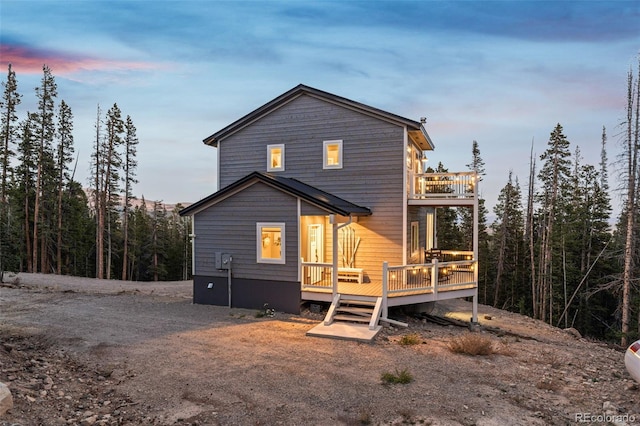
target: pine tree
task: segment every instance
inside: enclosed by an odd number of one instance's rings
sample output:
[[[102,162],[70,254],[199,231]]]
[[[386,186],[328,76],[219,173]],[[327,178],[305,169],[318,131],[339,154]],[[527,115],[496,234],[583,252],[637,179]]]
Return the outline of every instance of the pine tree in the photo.
[[[478,241],[478,265],[480,269],[478,276],[478,286],[486,289],[489,263],[489,253],[490,237],[487,231],[487,219],[488,211],[481,193],[478,193],[478,213],[477,217],[478,221],[478,228],[476,237]],[[473,250],[474,218],[473,210],[470,208],[461,208],[460,210],[462,235],[464,239],[464,246],[466,250]],[[485,164],[481,156],[478,142],[473,139],[472,146],[472,162],[466,165],[470,170],[476,172],[477,180],[476,185],[479,185],[485,175]]]
[[[3,96],[0,102],[0,137],[2,141],[2,150],[0,163],[2,168],[2,175],[0,183],[0,282],[3,282],[4,271],[6,266],[6,249],[9,245],[9,231],[10,206],[8,200],[8,179],[11,169],[11,160],[14,155],[12,149],[17,137],[18,130],[17,125],[18,117],[15,110],[21,101],[21,96],[17,90],[17,81],[15,73],[12,69],[11,63],[9,64],[7,78],[6,82],[2,82],[3,92]]]
[[[101,279],[105,277],[109,280],[111,272],[112,242],[111,221],[113,208],[118,203],[119,173],[122,163],[121,154],[119,150],[123,143],[123,135],[125,128],[119,107],[115,103],[106,114],[105,125],[106,134],[103,139],[100,134],[101,125],[99,119],[96,125],[96,151],[94,155],[95,176],[94,181],[96,185],[95,194],[95,206],[97,221],[96,246],[97,257],[96,268],[96,277]],[[107,262],[104,258],[105,240],[105,235],[107,239]]]
[[[131,200],[133,196],[132,191],[132,187],[137,181],[135,178],[135,172],[137,165],[137,160],[136,160],[138,140],[136,133],[136,129],[130,116],[127,115],[125,127],[126,131],[124,153],[125,155],[123,167],[124,165],[124,191],[123,214],[123,221],[122,225],[123,231],[123,251],[122,274],[122,280],[126,280],[129,278],[127,269],[129,261],[129,215],[131,204]]]
[[[554,285],[556,275],[558,268],[554,268],[554,248],[560,245],[560,234],[557,230],[562,228],[564,202],[569,189],[567,184],[571,168],[569,142],[563,132],[562,126],[558,123],[550,135],[547,150],[539,157],[544,162],[538,177],[542,184],[541,193],[539,197],[541,204],[541,210],[539,216],[542,221],[540,252],[540,259],[538,273],[539,283],[538,287],[543,293],[538,297],[541,301],[541,319],[547,320],[551,323],[553,319]]]
[[[41,245],[41,249],[46,249],[46,227],[42,210],[43,204],[48,201],[47,187],[46,180],[51,177],[45,173],[51,172],[51,166],[53,162],[52,145],[55,133],[54,114],[54,103],[57,96],[57,85],[49,67],[44,64],[41,85],[35,89],[38,100],[38,113],[34,116],[37,123],[38,156],[34,208],[33,233],[33,251],[32,262],[34,272],[38,272],[38,241]],[[46,253],[41,253],[41,260],[40,264],[43,273],[48,271],[42,260]],[[39,235],[39,226],[43,226],[43,235]]]
[[[524,254],[523,247],[524,226],[520,188],[518,182],[514,182],[512,172],[510,170],[507,183],[500,193],[494,211],[497,218],[492,227],[496,245],[495,249],[496,273],[493,306],[508,309],[520,308],[520,299],[524,296],[520,283],[522,256]],[[510,284],[510,294],[503,294],[505,283]]]
[[[37,162],[38,162],[37,118],[35,113],[27,113],[27,118],[20,123],[19,128],[20,135],[17,150],[17,156],[18,164],[15,171],[16,180],[13,186],[12,197],[16,206],[15,217],[21,223],[20,230],[17,234],[17,240],[20,247],[19,269],[24,270],[25,265],[27,272],[34,272],[32,249],[34,243],[32,239],[33,207],[36,191]]]
[[[70,179],[68,165],[73,159],[73,154],[74,150],[73,143],[73,115],[70,107],[62,100],[59,106],[58,113],[58,118],[57,137],[58,143],[56,151],[56,167],[58,175],[57,184],[57,233],[56,256],[56,268],[57,274],[62,274],[62,259],[63,245],[62,236],[65,231],[63,227],[63,220],[64,202],[63,195],[67,184]]]

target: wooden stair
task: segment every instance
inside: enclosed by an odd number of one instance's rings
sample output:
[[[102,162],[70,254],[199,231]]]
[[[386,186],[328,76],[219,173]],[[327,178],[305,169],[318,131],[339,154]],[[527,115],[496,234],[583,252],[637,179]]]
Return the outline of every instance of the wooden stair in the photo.
[[[323,322],[315,327],[306,334],[319,337],[328,337],[370,342],[375,337],[382,327],[378,324],[380,320],[382,309],[382,298],[378,297],[337,294],[334,298],[325,318]]]

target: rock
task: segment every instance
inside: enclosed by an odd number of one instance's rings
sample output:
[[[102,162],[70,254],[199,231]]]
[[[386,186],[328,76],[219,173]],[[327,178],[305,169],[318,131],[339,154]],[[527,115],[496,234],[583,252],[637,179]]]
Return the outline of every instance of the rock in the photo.
[[[571,327],[572,328],[567,328],[563,330],[566,333],[576,338],[577,339],[581,339],[582,337],[580,332],[576,329]]]
[[[0,382],[0,416],[4,415],[7,411],[13,408],[13,398],[11,393],[8,387],[4,383]]]
[[[84,425],[94,425],[96,422],[98,418],[98,416],[96,415],[92,415],[92,416],[82,419],[81,424]]]

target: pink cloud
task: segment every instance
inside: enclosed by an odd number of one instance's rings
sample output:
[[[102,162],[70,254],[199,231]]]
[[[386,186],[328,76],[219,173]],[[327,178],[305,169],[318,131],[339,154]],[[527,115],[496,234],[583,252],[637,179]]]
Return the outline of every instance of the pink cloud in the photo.
[[[106,59],[79,56],[53,51],[47,51],[14,45],[0,44],[0,66],[6,68],[10,63],[17,72],[28,74],[38,74],[42,72],[42,67],[46,64],[58,75],[70,74],[83,71],[128,70],[147,70],[161,68],[158,64],[142,62],[126,61],[117,61]]]

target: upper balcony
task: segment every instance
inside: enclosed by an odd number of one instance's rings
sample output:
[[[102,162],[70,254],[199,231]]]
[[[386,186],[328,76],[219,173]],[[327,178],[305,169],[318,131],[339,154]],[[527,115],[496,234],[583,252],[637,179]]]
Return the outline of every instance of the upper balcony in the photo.
[[[476,172],[472,171],[468,172],[444,173],[416,173],[410,172],[408,177],[409,185],[408,204],[413,205],[452,206],[472,206],[477,203],[478,193],[478,181]]]

